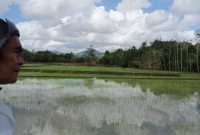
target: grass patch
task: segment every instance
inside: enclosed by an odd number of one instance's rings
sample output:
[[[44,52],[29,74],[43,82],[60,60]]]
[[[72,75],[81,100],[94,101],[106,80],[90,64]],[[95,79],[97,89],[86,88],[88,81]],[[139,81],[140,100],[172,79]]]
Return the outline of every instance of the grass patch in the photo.
[[[175,73],[141,73],[137,72],[139,73],[133,73],[133,76],[161,76],[174,77],[181,77],[181,74]]]
[[[200,79],[200,74],[198,73],[179,72],[167,71],[154,70],[138,69],[131,68],[111,67],[92,66],[62,65],[54,65],[36,64],[38,65],[30,64],[25,64],[21,69],[20,76],[23,77],[47,77],[68,78],[91,78],[95,77],[104,78],[116,78],[118,75],[118,78],[122,78],[147,79],[160,79],[158,78],[165,79],[163,78],[170,79],[168,78],[177,79]]]
[[[127,75],[131,76],[134,75],[130,72],[120,72],[106,71],[78,71],[64,70],[47,70],[41,69],[43,70],[39,69],[21,69],[22,72],[33,72],[48,73],[66,73],[81,74],[102,74],[117,75]]]
[[[110,72],[108,71],[113,72],[132,72],[132,69],[130,68],[113,67],[101,67],[97,66],[99,67],[95,66],[76,66],[60,65],[50,65],[46,66],[36,66],[22,67],[22,69],[32,69],[47,70],[56,70],[71,71],[102,71],[106,72],[104,71]]]

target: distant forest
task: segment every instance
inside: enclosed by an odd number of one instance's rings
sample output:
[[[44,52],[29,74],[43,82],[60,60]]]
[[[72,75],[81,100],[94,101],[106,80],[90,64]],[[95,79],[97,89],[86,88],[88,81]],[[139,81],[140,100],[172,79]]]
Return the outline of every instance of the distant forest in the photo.
[[[38,52],[32,51],[33,52],[23,49],[22,57],[24,58],[25,62],[47,62],[70,63],[81,63],[87,65],[100,65],[113,66],[130,67],[139,68],[152,69],[167,70],[180,71],[195,72],[199,72],[200,61],[199,48],[199,43],[193,45],[189,42],[167,41],[156,40],[149,44],[148,46],[146,42],[142,43],[140,48],[133,47],[128,49],[118,49],[113,52],[107,51],[101,56],[96,56],[95,51],[92,47],[88,48],[84,56],[79,57],[72,53],[56,54],[50,51],[36,51]]]

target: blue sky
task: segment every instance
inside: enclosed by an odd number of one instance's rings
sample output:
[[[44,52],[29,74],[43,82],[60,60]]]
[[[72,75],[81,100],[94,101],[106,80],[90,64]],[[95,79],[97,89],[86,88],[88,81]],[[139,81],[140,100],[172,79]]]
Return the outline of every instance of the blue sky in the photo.
[[[15,0],[14,2],[5,0],[7,1],[1,1],[0,10],[0,14],[1,18],[7,18],[15,23],[19,29],[21,34],[21,42],[23,43],[23,47],[30,50],[48,50],[66,52],[77,52],[89,47],[92,44],[94,48],[101,51],[110,50],[114,50],[118,48],[128,48],[134,46],[139,47],[143,41],[151,42],[156,39],[188,41],[194,39],[194,30],[200,28],[200,0],[80,0],[62,0]]]
[[[13,3],[13,5],[12,3],[9,7],[9,10],[6,12],[2,14],[1,15],[2,18],[7,18],[11,20],[15,23],[17,23],[24,20],[25,19],[21,16],[21,12],[18,6],[19,5],[17,5]]]
[[[148,8],[144,9],[145,12],[151,12],[158,9],[167,10],[171,9],[170,8],[170,5],[172,5],[172,0],[151,0],[149,1],[153,4]]]
[[[103,7],[104,5],[107,10],[114,9],[115,9],[115,8],[120,1],[121,3],[121,0],[103,0],[102,3]]]

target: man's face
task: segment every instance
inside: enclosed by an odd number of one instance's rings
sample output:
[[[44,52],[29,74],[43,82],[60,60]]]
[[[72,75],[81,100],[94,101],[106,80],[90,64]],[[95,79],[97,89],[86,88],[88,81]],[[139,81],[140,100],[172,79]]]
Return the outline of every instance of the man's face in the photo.
[[[0,50],[0,84],[2,84],[15,83],[17,80],[17,76],[20,69],[20,65],[22,65],[24,61],[23,62],[23,58],[20,55],[22,51],[22,47],[18,37],[16,36],[12,36]]]

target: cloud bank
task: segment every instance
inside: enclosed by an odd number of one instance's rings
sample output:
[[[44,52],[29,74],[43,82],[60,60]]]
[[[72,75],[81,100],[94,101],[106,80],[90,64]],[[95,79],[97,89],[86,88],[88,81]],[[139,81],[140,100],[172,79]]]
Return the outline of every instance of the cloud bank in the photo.
[[[194,39],[194,30],[200,21],[200,9],[198,6],[200,2],[199,0],[173,0],[173,1],[168,10],[156,9],[151,12],[145,12],[145,10],[154,5],[148,0],[123,0],[119,2],[115,9],[106,10],[104,6],[101,4],[102,0],[82,0],[81,2],[78,0],[39,0],[14,0],[16,1],[9,0],[1,2],[0,13],[3,13],[9,10],[9,6],[14,2],[18,5],[21,12],[26,21],[19,22],[17,25],[21,32],[21,38],[24,48],[31,50],[48,50],[64,52],[77,52],[89,47],[91,44],[95,48],[101,51],[112,50],[119,48],[128,48],[133,46],[139,47],[140,44],[145,41],[150,42],[156,39],[170,40],[175,39],[183,41]]]

